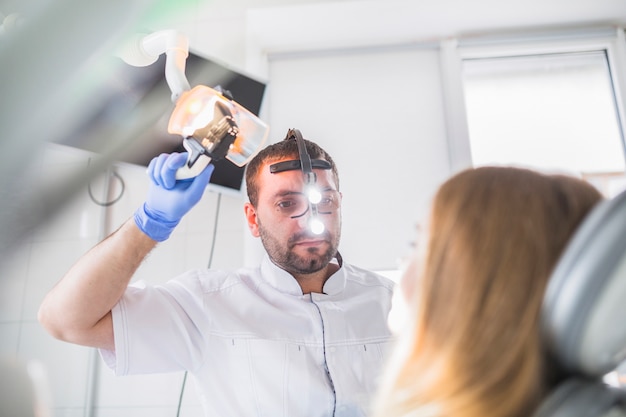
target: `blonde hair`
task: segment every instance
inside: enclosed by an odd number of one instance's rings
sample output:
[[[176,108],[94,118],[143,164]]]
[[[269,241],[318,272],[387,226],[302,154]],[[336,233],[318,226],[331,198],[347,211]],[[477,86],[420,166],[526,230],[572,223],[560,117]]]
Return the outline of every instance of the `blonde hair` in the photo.
[[[374,406],[376,416],[518,417],[530,415],[551,384],[538,326],[542,297],[547,280],[567,242],[583,218],[602,197],[590,184],[572,177],[540,174],[529,170],[505,167],[484,167],[465,171],[451,178],[439,189],[432,206],[426,251],[420,260],[415,256],[404,277],[415,289],[410,297],[410,320],[393,355]]]

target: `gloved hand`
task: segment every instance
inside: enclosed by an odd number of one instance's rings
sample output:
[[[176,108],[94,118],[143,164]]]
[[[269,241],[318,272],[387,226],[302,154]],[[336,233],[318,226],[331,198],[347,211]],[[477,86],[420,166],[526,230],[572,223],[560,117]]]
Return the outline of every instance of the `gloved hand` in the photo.
[[[174,153],[170,154],[162,154],[152,159],[147,170],[151,182],[145,202],[134,214],[136,226],[152,239],[160,242],[166,240],[185,214],[200,200],[214,168],[213,164],[209,164],[199,175],[192,179],[176,181],[175,177],[177,169],[184,165],[187,159],[187,153]]]

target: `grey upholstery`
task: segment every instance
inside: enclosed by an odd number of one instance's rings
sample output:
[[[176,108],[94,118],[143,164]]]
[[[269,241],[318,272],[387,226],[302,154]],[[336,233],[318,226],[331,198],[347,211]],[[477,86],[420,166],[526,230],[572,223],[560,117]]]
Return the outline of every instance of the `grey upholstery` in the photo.
[[[614,198],[604,201],[594,208],[581,225],[566,248],[549,281],[545,295],[542,313],[542,331],[549,350],[568,379],[553,391],[537,411],[535,417],[579,417],[626,416],[626,390],[603,383],[604,375],[619,368],[626,358],[626,191]]]
[[[567,380],[563,383],[544,401],[533,417],[589,417],[593,416],[602,417],[611,417],[626,416],[626,410],[622,405],[621,399],[622,393],[618,390],[614,388],[608,387],[601,382],[581,379],[577,378],[572,378]]]

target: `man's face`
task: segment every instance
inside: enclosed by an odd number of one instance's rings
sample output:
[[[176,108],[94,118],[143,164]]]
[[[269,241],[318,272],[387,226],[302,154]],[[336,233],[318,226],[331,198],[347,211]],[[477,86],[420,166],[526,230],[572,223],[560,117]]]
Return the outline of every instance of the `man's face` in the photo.
[[[303,274],[316,272],[326,267],[336,254],[340,238],[341,220],[341,195],[337,190],[336,183],[330,170],[313,170],[317,175],[317,187],[322,193],[322,200],[318,206],[318,217],[325,225],[324,233],[316,235],[307,228],[311,213],[304,191],[305,186],[303,173],[299,169],[272,174],[269,170],[269,164],[265,164],[259,174],[258,183],[259,190],[257,207],[252,207],[250,203],[246,204],[246,216],[253,236],[260,237],[265,248],[273,262],[290,273]]]

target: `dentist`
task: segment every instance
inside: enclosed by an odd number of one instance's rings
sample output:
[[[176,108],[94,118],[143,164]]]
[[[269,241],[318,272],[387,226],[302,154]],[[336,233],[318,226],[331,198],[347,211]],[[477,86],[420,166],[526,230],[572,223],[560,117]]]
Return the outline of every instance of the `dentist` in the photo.
[[[151,184],[144,205],[116,231],[81,257],[44,299],[39,312],[39,322],[56,338],[73,343],[99,348],[104,361],[119,375],[186,370],[195,378],[206,416],[368,416],[369,402],[377,388],[377,380],[392,337],[386,322],[391,305],[393,285],[388,279],[344,262],[338,250],[341,232],[341,198],[337,169],[330,155],[318,145],[303,138],[298,130],[290,130],[285,139],[260,151],[246,167],[246,183],[249,200],[243,208],[251,234],[261,239],[266,253],[259,267],[234,271],[192,270],[158,287],[128,285],[141,262],[159,242],[167,239],[182,217],[200,200],[213,169],[212,164],[191,181],[175,181],[175,173],[185,162],[185,154],[160,155],[149,166]],[[318,191],[315,203],[308,198],[306,187],[313,185]],[[313,232],[309,226],[312,218],[324,227]]]

